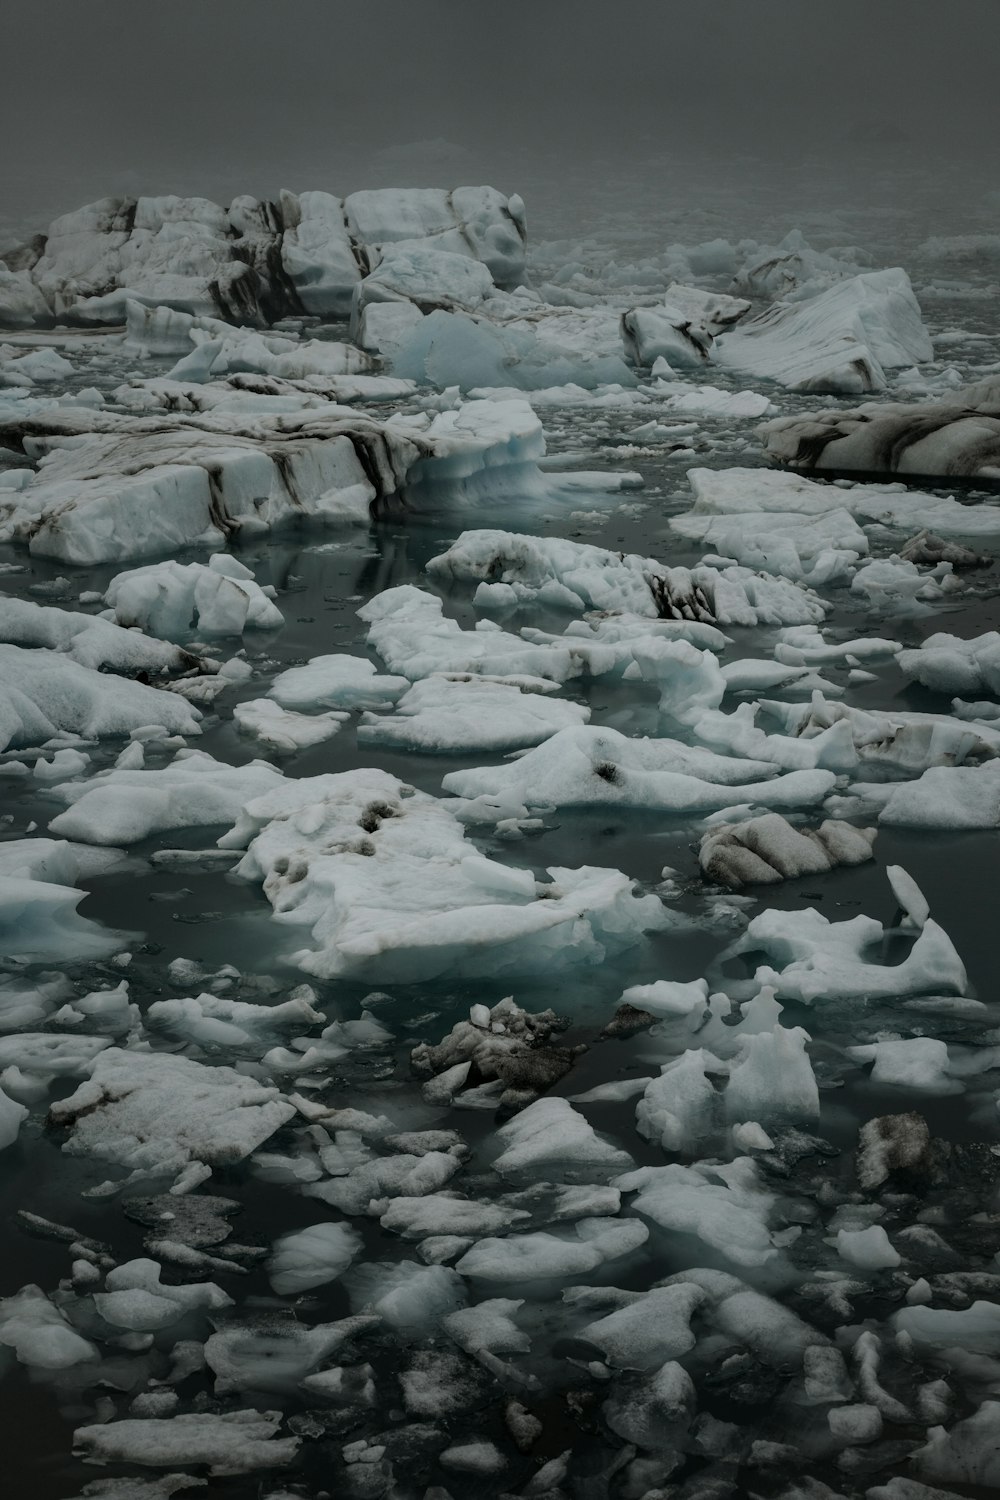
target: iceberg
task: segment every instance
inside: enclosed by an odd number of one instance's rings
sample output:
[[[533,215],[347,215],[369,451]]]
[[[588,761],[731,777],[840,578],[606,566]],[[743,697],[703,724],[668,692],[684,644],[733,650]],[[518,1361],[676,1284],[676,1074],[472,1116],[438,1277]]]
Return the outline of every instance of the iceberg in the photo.
[[[63,319],[92,324],[121,322],[128,299],[200,316],[219,316],[233,322],[270,323],[290,315],[346,316],[356,287],[387,245],[452,253],[482,263],[501,286],[518,282],[523,274],[525,251],[524,203],[515,195],[508,197],[487,186],[452,189],[386,189],[354,193],[344,200],[322,191],[282,192],[276,202],[240,195],[226,208],[199,197],[108,197],[57,218],[34,247],[12,251],[20,269],[5,271],[2,287],[3,322],[17,326]]]
[[[933,348],[907,273],[899,268],[865,273],[840,281],[807,300],[778,303],[716,339],[712,353],[715,364],[756,378],[769,378],[794,391],[856,394],[886,390],[888,369],[908,368],[933,357]]]
[[[287,781],[245,803],[233,829],[220,840],[221,847],[247,849],[235,874],[261,883],[278,921],[308,930],[313,945],[295,952],[291,959],[308,972],[325,978],[362,972],[369,982],[411,982],[446,973],[464,975],[533,972],[552,963],[599,962],[606,953],[665,923],[658,898],[634,894],[632,881],[618,871],[592,868],[549,870],[550,882],[537,882],[530,870],[506,867],[475,853],[447,805],[378,770],[360,770]]]
[[[492,587],[504,584],[513,602],[549,605],[579,613],[593,609],[642,617],[740,625],[817,623],[825,617],[825,607],[817,596],[787,580],[767,577],[742,567],[668,567],[658,561],[557,537],[540,538],[517,533],[483,529],[463,532],[451,547],[428,562],[427,570],[432,579],[455,579]]]
[[[191,544],[219,546],[238,534],[257,535],[294,520],[308,519],[329,524],[368,524],[374,511],[402,492],[412,505],[482,500],[542,481],[535,464],[544,451],[541,424],[525,401],[472,401],[433,417],[391,417],[383,422],[335,406],[302,412],[292,417],[186,413],[156,417],[55,407],[25,431],[23,421],[0,421],[0,440],[20,445],[39,465],[26,484],[0,489],[0,539],[25,541],[32,553],[82,565],[177,551]]]
[[[994,374],[939,401],[916,403],[869,403],[853,409],[820,411],[804,416],[779,417],[763,425],[762,432],[768,457],[801,469],[989,479],[1000,479],[1000,381]],[[965,508],[969,528],[954,527],[951,534],[979,535],[977,524],[984,513]],[[914,516],[912,524],[944,529],[937,521]],[[995,510],[984,514],[995,523]]]

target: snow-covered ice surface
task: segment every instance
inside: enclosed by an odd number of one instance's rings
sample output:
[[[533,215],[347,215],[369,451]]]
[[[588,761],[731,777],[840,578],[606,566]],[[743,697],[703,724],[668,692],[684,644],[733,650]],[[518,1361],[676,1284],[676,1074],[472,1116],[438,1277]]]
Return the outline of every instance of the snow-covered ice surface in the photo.
[[[353,1500],[697,1500],[750,1493],[772,1500],[927,1500],[996,1488],[1000,1034],[989,909],[1000,834],[1000,725],[995,246],[978,219],[965,237],[828,215],[797,233],[768,210],[686,208],[558,226],[528,241],[520,198],[478,189],[282,194],[278,200],[112,199],[66,216],[0,273],[0,908],[0,1360],[11,1483],[43,1500],[334,1495]]]

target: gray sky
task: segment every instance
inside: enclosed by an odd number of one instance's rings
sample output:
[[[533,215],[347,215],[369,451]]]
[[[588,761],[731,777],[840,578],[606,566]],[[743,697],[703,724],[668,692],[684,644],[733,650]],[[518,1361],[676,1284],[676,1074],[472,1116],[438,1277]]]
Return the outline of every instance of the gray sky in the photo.
[[[596,159],[632,160],[667,152],[725,164],[750,150],[785,161],[808,149],[841,164],[890,135],[951,161],[953,173],[994,151],[1000,125],[995,78],[1000,46],[1000,0],[532,0],[195,0],[6,0],[0,217],[57,213],[108,191],[201,192],[225,198],[241,190],[270,196],[281,186],[349,191],[367,182],[491,179],[509,191],[534,161],[578,174]]]

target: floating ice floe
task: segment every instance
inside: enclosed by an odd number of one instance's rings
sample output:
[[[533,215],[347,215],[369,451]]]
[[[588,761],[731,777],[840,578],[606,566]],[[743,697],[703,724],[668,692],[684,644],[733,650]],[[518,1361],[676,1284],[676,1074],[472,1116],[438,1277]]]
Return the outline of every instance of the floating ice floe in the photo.
[[[298,1436],[274,1437],[281,1423],[281,1412],[247,1409],[215,1414],[194,1413],[162,1418],[124,1418],[102,1425],[78,1427],[74,1433],[74,1449],[90,1463],[136,1464],[155,1467],[168,1467],[180,1464],[205,1465],[211,1475],[249,1474],[292,1463],[302,1440]]]
[[[117,574],[107,587],[104,598],[119,625],[135,626],[170,640],[183,639],[188,633],[241,635],[248,628],[274,629],[284,624],[280,610],[255,581],[251,570],[229,555],[219,553],[210,558],[208,564],[192,563],[183,565],[171,560]]]
[[[583,726],[559,731],[537,748],[501,765],[450,772],[443,780],[444,789],[460,798],[508,808],[513,805],[535,808],[586,806],[614,806],[653,810],[680,815],[710,812],[749,802],[759,806],[804,807],[823,800],[833,788],[836,776],[827,770],[803,770],[775,776],[773,769],[703,754],[670,740],[634,739],[611,729]],[[764,779],[736,784],[732,775],[760,773]]]
[[[897,484],[821,482],[786,470],[736,468],[718,469],[692,468],[686,476],[695,496],[692,509],[670,522],[683,532],[686,525],[704,525],[707,517],[740,517],[750,533],[754,527],[769,525],[761,516],[773,512],[782,519],[771,523],[772,528],[780,528],[789,518],[796,524],[845,512],[863,526],[874,524],[909,532],[915,527],[928,527],[947,536],[966,534],[985,537],[1000,535],[1000,512],[990,507],[965,505],[952,498],[935,496]]]
[[[5,644],[58,652],[64,657],[90,669],[127,675],[142,673],[156,675],[189,671],[196,668],[208,669],[208,662],[179,647],[92,615],[39,604],[14,597],[5,597],[0,602],[0,634]]]
[[[834,410],[774,419],[762,428],[768,456],[797,468],[991,479],[1000,478],[1000,382],[994,374],[939,401],[918,403],[868,403],[850,411]],[[969,511],[968,536],[978,535],[983,510]],[[913,521],[943,530],[935,520]],[[990,520],[995,520],[996,512],[985,512]]]
[[[994,725],[979,721],[971,724],[957,717],[907,711],[871,711],[828,700],[817,690],[806,704],[764,700],[756,705],[742,705],[734,714],[704,714],[696,727],[701,742],[733,754],[750,754],[783,766],[820,765],[855,774],[868,773],[873,783],[865,783],[866,795],[884,798],[892,794],[892,787],[873,784],[914,777],[929,767],[975,765],[995,758],[1000,750],[1000,735]],[[784,733],[765,734],[754,722],[759,710],[778,725]]]
[[[479,583],[476,604],[489,600],[490,590],[503,586],[505,602],[528,602],[579,611],[604,610],[648,617],[743,625],[819,623],[826,611],[819,597],[784,579],[768,577],[741,567],[670,568],[659,562],[561,538],[541,538],[494,530],[465,531],[447,551],[430,560],[426,568],[431,577]]]
[[[754,980],[757,986],[771,986],[779,998],[793,998],[807,1004],[822,999],[880,998],[926,994],[967,994],[968,984],[965,969],[949,937],[933,919],[926,918],[906,958],[894,964],[875,963],[868,955],[877,952],[887,931],[879,921],[862,915],[840,922],[831,922],[813,908],[794,912],[767,910],[752,919],[743,935],[720,955],[720,963],[742,952],[764,952],[780,967],[758,966]]]
[[[994,694],[1000,693],[1000,632],[988,631],[977,637],[964,639],[945,632],[935,633],[925,638],[918,649],[905,650],[900,653],[898,664],[905,676],[932,690],[960,696],[984,690]]]
[[[435,674],[416,682],[396,703],[392,714],[366,714],[356,732],[359,745],[387,746],[431,752],[504,751],[535,745],[565,727],[587,722],[591,710],[583,705],[480,677],[458,677]]]
[[[723,825],[711,829],[703,835],[699,851],[699,860],[704,877],[735,889],[747,884],[771,884],[806,874],[821,873],[835,866],[860,864],[871,858],[876,829],[858,828],[840,820],[826,820],[816,829],[796,829],[779,813],[771,813],[731,825]]]
[[[268,1267],[269,1277],[273,1288],[280,1295],[297,1294],[336,1279],[349,1267],[362,1246],[362,1238],[357,1231],[344,1224],[324,1222],[281,1236],[275,1241]]]
[[[168,1053],[145,1053],[114,1048],[102,1051],[94,1061],[90,1077],[69,1097],[55,1102],[49,1111],[52,1124],[71,1129],[63,1149],[72,1155],[88,1156],[129,1170],[128,1182],[161,1175],[192,1185],[210,1175],[211,1168],[243,1160],[296,1114],[294,1106],[282,1099],[278,1091],[226,1067],[207,1065]]]
[[[78,881],[105,872],[108,866],[90,864],[81,847],[45,839],[26,839],[0,844],[0,945],[8,958],[50,961],[103,958],[123,947],[125,935],[105,929],[76,912],[86,893],[74,887]],[[112,852],[111,869],[119,860],[120,850]]]
[[[267,695],[287,710],[331,710],[378,709],[391,707],[410,684],[409,677],[378,674],[376,666],[367,659],[346,654],[315,656],[304,665],[288,669],[275,677]]]
[[[64,732],[90,739],[127,735],[145,726],[158,725],[171,734],[191,735],[200,733],[198,711],[179,696],[80,664],[63,651],[26,649],[13,644],[0,644],[0,747],[40,744]]]
[[[496,1131],[502,1151],[493,1164],[495,1170],[505,1176],[529,1176],[544,1178],[559,1170],[587,1180],[595,1173],[605,1176],[633,1164],[627,1152],[598,1135],[583,1115],[561,1097],[547,1097],[536,1101]]]
[[[81,782],[62,783],[52,793],[68,807],[51,820],[50,829],[59,837],[75,838],[85,843],[120,845],[134,843],[155,833],[180,828],[231,824],[247,802],[283,781],[280,771],[260,760],[243,766],[233,766],[201,752],[180,750],[168,765],[154,770],[109,769]]]
[[[153,1002],[145,1013],[145,1026],[153,1033],[162,1033],[173,1041],[180,1041],[207,1052],[216,1053],[229,1049],[239,1052],[249,1051],[259,1057],[276,1036],[283,1036],[321,1022],[324,1016],[313,1007],[315,996],[307,985],[282,1003],[261,1005],[208,993]]]
[[[1000,826],[1000,760],[993,759],[981,765],[932,765],[913,781],[894,786],[874,788],[870,785],[856,784],[855,791],[865,798],[877,797],[882,803],[878,818],[880,824],[933,830],[993,828]]]
[[[444,616],[441,600],[413,585],[402,585],[381,592],[357,612],[369,625],[368,640],[392,671],[409,680],[443,674],[479,674],[532,688],[543,678],[558,683],[579,674],[581,667],[568,646],[561,643],[537,645],[504,631],[492,621],[480,621],[474,630],[463,630],[457,621]]]
[[[630,1208],[666,1231],[691,1235],[735,1265],[755,1267],[774,1259],[780,1254],[772,1241],[767,1223],[775,1198],[760,1185],[755,1165],[745,1156],[725,1165],[698,1164],[690,1167],[678,1165],[639,1168],[615,1179],[613,1184],[628,1193],[636,1192]]]
[[[214,1283],[203,1282],[187,1285],[163,1284],[159,1263],[149,1259],[137,1259],[118,1265],[108,1272],[104,1282],[105,1291],[93,1293],[94,1306],[106,1324],[129,1331],[145,1332],[167,1327],[194,1311],[213,1311],[233,1305],[233,1299]]]
[[[240,730],[272,749],[286,753],[308,748],[332,738],[350,716],[345,712],[329,712],[314,714],[302,714],[286,710],[270,699],[265,698],[244,701],[234,706],[233,717]]]
[[[12,1348],[19,1361],[38,1370],[57,1371],[70,1368],[82,1362],[92,1362],[101,1358],[97,1347],[77,1332],[68,1319],[46,1296],[39,1286],[28,1285],[13,1295],[0,1300],[0,1344]]]
[[[362,971],[368,980],[411,982],[446,972],[462,974],[524,972],[554,962],[598,961],[609,950],[666,921],[657,897],[634,895],[631,880],[617,871],[552,869],[550,883],[537,883],[531,871],[504,867],[474,852],[448,806],[375,769],[287,781],[245,804],[233,829],[219,841],[222,847],[248,849],[235,873],[261,883],[279,921],[309,930],[313,944],[292,956],[306,971],[328,977]]]
[[[459,1274],[481,1282],[508,1283],[554,1278],[564,1279],[589,1274],[607,1263],[638,1250],[648,1239],[649,1229],[637,1220],[579,1219],[572,1229],[559,1234],[544,1232],[507,1236],[501,1239],[481,1238],[455,1263]]]

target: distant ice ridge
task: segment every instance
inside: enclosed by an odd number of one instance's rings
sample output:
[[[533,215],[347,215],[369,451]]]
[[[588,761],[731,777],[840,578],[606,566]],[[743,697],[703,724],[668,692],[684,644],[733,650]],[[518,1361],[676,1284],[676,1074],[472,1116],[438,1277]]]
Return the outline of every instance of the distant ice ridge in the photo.
[[[685,370],[711,364],[775,382],[795,391],[857,394],[887,389],[886,370],[909,367],[933,357],[933,349],[906,271],[896,268],[841,279],[810,296],[778,302],[752,318],[743,317],[750,305],[733,299],[714,299],[695,288],[669,287],[663,309],[634,309],[623,316],[622,327],[626,350],[641,365],[663,358],[672,369]]]
[[[207,199],[191,197],[105,198],[56,219],[45,234],[13,252],[0,280],[0,324],[17,326],[59,318],[88,323],[122,322],[126,297],[199,315],[219,315],[238,321],[270,323],[289,315],[345,316],[350,311],[355,288],[385,247],[434,249],[482,262],[499,284],[517,283],[524,271],[524,203],[486,186],[453,189],[388,189],[358,192],[343,200],[325,192],[281,193],[275,202],[241,195],[225,209]]]
[[[220,840],[222,847],[247,850],[235,873],[260,882],[278,920],[307,930],[313,942],[292,956],[303,969],[323,977],[361,973],[371,982],[414,981],[445,973],[467,975],[532,971],[553,964],[593,962],[666,921],[658,897],[634,895],[630,879],[614,869],[550,869],[550,882],[536,882],[530,870],[502,866],[473,851],[448,806],[378,770],[359,770],[286,782],[247,802],[233,829]]]
[[[870,402],[852,410],[827,410],[796,417],[778,417],[761,428],[768,456],[801,469],[855,470],[864,472],[992,479],[1000,479],[1000,377],[993,374],[938,401],[913,404]],[[977,535],[983,514],[995,519],[996,511],[969,510],[966,534]],[[937,522],[922,523],[941,529]]]
[[[472,500],[543,484],[535,462],[545,452],[541,424],[525,401],[472,401],[434,416],[396,416],[382,422],[335,406],[282,418],[238,414],[143,417],[55,408],[25,431],[23,421],[0,422],[0,443],[23,444],[25,455],[37,461],[37,472],[17,468],[0,475],[0,538],[26,541],[32,553],[76,563],[122,560],[175,551],[192,544],[218,545],[238,533],[260,533],[300,517],[331,523],[367,523],[373,510],[401,491],[416,505],[433,490],[435,499]]]

